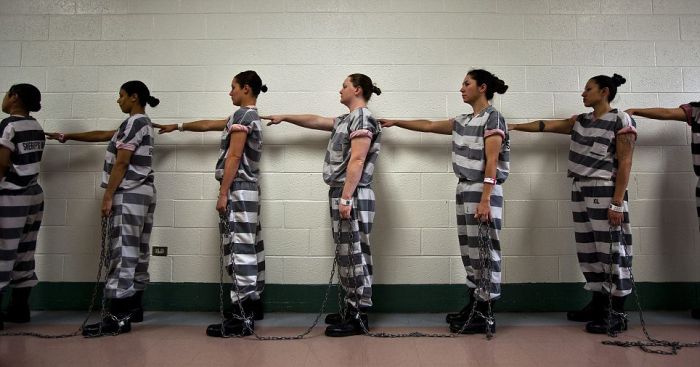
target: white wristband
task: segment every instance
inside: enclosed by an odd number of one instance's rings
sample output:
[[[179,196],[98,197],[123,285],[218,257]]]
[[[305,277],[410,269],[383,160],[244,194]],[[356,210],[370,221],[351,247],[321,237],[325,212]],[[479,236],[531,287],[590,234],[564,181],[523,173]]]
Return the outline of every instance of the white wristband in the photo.
[[[624,211],[624,207],[622,206],[618,206],[614,204],[611,203],[609,207],[609,209],[616,212],[623,213]]]
[[[352,199],[347,200],[347,199],[340,198],[339,201],[339,205],[350,206],[352,205],[353,201]]]
[[[496,183],[497,183],[495,178],[487,177],[485,177],[483,181],[486,184],[496,185]]]
[[[184,123],[179,123],[177,127],[178,131],[183,132],[184,130]]]

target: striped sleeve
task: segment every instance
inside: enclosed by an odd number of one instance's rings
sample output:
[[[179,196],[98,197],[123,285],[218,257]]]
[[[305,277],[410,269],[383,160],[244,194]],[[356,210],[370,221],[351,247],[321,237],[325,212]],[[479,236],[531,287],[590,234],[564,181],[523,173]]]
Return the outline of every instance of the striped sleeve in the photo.
[[[8,149],[13,152],[15,151],[15,144],[11,141],[14,137],[15,133],[13,125],[8,122],[10,121],[4,121],[0,123],[0,128],[1,132],[0,139],[0,146],[6,147]]]
[[[505,138],[507,127],[504,119],[502,115],[498,111],[494,109],[489,115],[485,124],[484,131],[484,138],[494,135],[499,135],[503,138]]]
[[[251,131],[251,126],[256,119],[256,115],[253,109],[240,109],[231,116],[232,120],[229,129],[229,134],[237,131],[241,131],[247,134]]]
[[[684,104],[680,106],[679,106],[685,113],[686,119],[686,121],[690,127],[696,124],[700,123],[700,108],[698,107],[694,107],[689,104]]]
[[[350,131],[350,140],[359,137],[367,137],[371,139],[377,133],[378,129],[378,123],[376,119],[372,116],[368,114],[364,113],[363,109],[359,109],[359,114],[353,114],[349,129]]]
[[[116,142],[116,148],[134,151],[139,147],[145,135],[148,135],[148,126],[149,124],[147,120],[142,118],[138,118],[133,120],[130,119],[127,123],[125,129],[118,134]]]
[[[636,123],[626,112],[620,111],[617,115],[617,120],[615,126],[615,134],[618,135],[631,133],[637,136]]]

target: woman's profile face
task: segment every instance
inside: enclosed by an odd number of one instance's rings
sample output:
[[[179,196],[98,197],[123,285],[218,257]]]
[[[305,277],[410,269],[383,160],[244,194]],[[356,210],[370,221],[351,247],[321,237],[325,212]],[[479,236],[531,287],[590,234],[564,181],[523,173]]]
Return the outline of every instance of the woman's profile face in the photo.
[[[341,88],[339,92],[340,94],[340,101],[342,104],[346,104],[350,102],[355,96],[355,94],[358,88],[353,85],[349,77],[344,80]]]
[[[479,89],[476,81],[470,75],[466,75],[463,81],[462,86],[460,90],[464,103],[469,103],[474,101],[482,95],[482,93]]]

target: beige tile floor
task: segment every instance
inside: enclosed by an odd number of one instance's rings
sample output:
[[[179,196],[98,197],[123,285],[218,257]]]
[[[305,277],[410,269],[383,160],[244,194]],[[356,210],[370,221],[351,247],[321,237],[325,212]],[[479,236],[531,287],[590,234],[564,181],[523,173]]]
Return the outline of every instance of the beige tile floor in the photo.
[[[319,325],[305,340],[289,341],[258,341],[251,337],[243,339],[218,339],[204,336],[204,325],[217,320],[213,314],[152,312],[146,314],[146,322],[134,325],[131,334],[93,339],[75,338],[52,340],[23,337],[0,337],[0,367],[67,366],[244,366],[248,367],[279,366],[355,366],[516,366],[520,367],[577,366],[685,366],[700,367],[700,348],[682,349],[677,356],[648,355],[637,349],[606,346],[600,343],[609,337],[584,333],[582,324],[565,322],[561,313],[525,314],[498,314],[499,327],[491,341],[480,335],[435,339],[421,338],[383,339],[358,336],[343,338],[330,338],[323,336],[323,328]],[[686,313],[648,313],[650,331],[655,337],[689,341],[700,341],[700,321],[690,319]],[[373,331],[401,332],[405,331],[442,332],[446,330],[441,321],[443,315],[429,314],[406,314],[402,315],[373,315]],[[73,331],[81,320],[80,313],[44,312],[33,314],[33,322],[28,325],[6,324],[6,331],[30,330],[51,333],[61,333]],[[262,335],[295,335],[312,322],[314,314],[270,314],[255,329]],[[634,321],[630,330],[619,338],[626,340],[639,340],[644,337],[635,315],[631,315]]]

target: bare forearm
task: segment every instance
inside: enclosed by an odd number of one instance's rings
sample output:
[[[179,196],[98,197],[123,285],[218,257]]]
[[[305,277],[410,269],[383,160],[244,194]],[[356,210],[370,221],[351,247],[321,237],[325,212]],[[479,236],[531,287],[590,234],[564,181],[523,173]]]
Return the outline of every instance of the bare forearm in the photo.
[[[352,198],[363,173],[364,160],[358,159],[351,159],[347,166],[346,176],[342,193],[342,198],[347,199]]]
[[[532,122],[517,124],[510,124],[511,130],[526,132],[547,132],[565,134],[570,134],[573,123],[569,120],[537,120]]]
[[[223,177],[221,183],[219,195],[228,195],[229,190],[235,179],[237,174],[238,168],[240,164],[240,157],[228,157],[225,164]]]
[[[63,134],[65,140],[72,140],[86,142],[103,142],[111,140],[116,130],[111,130],[109,131],[93,131],[78,133],[69,133]]]
[[[484,175],[488,178],[492,178],[496,177],[497,171],[497,164],[496,160],[487,160]],[[490,198],[494,185],[485,183],[483,186],[481,201],[484,202],[490,203]]]
[[[199,120],[195,121],[182,123],[183,131],[199,132],[216,131],[220,131],[226,126],[227,120]]]
[[[622,160],[618,160],[618,167],[617,174],[615,182],[615,188],[613,197],[613,201],[617,203],[622,203],[624,199],[624,195],[626,191],[628,186],[632,163],[631,157]]]
[[[298,126],[311,129],[328,131],[332,129],[333,125],[332,119],[326,118],[321,116],[309,114],[303,114],[299,115],[283,115],[283,120]]]
[[[643,109],[630,109],[632,115],[639,116],[652,119],[661,120],[672,120],[685,121],[686,119],[685,112],[680,108],[645,108]]]

